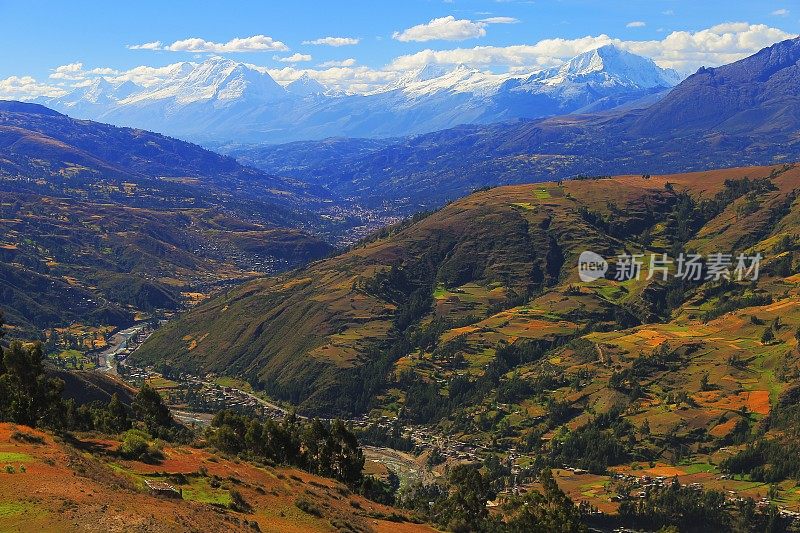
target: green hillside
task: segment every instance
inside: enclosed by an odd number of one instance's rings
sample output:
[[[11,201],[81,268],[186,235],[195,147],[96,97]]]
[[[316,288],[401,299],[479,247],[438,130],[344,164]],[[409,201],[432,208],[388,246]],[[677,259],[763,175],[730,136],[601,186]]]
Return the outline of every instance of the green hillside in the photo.
[[[798,215],[793,192],[800,174],[794,167],[761,167],[669,176],[611,178],[495,188],[478,192],[416,222],[398,227],[339,256],[283,276],[255,281],[202,305],[161,329],[135,355],[139,362],[167,361],[178,367],[243,377],[276,397],[297,403],[303,411],[318,413],[388,412],[421,422],[448,418],[455,411],[473,415],[490,413],[512,425],[543,410],[547,403],[562,397],[584,413],[571,424],[608,409],[624,395],[607,386],[612,372],[623,372],[640,353],[650,352],[669,339],[671,349],[702,353],[698,330],[729,322],[730,318],[704,322],[708,313],[792,297],[786,290],[794,285],[771,271],[786,263],[772,252],[785,235],[793,244],[792,219]],[[701,251],[762,251],[766,275],[753,287],[708,283],[680,286],[655,280],[578,282],[576,265],[578,253],[590,249],[610,259],[622,252],[668,251],[677,247]],[[552,382],[545,389],[567,389],[526,399],[508,412],[492,411],[500,391],[511,377],[534,383],[548,373],[570,381],[591,382],[598,395],[568,391],[567,383]],[[453,382],[485,400],[485,404],[463,407],[465,398],[451,397]],[[773,401],[783,388],[773,371],[753,388],[769,391]],[[767,367],[749,370],[762,373],[777,362],[765,354],[752,360]],[[686,354],[685,370],[698,384],[704,367],[693,368]],[[452,410],[416,404],[428,397],[431,404],[454,405]],[[706,356],[717,367],[731,354]],[[409,388],[414,390],[412,406],[405,398]],[[587,349],[573,346],[581,336]],[[527,433],[514,428],[517,439]],[[766,308],[764,320],[773,318]]]

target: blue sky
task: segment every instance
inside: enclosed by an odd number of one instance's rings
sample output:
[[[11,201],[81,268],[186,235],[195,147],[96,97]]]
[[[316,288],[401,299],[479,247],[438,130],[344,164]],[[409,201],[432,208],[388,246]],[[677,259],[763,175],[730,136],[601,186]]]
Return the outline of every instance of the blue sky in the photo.
[[[577,52],[611,41],[656,60],[659,64],[688,72],[702,64],[713,66],[741,57],[773,42],[800,33],[800,1],[688,1],[680,0],[626,1],[546,0],[524,1],[459,0],[347,1],[186,2],[182,1],[93,2],[87,1],[53,2],[0,0],[0,20],[4,21],[0,39],[0,95],[26,91],[32,94],[46,87],[68,89],[100,74],[121,79],[136,67],[156,68],[182,61],[201,61],[205,55],[217,54],[266,68],[278,81],[287,81],[307,70],[324,81],[364,87],[425,63],[465,63],[495,71],[533,69],[556,64]],[[151,80],[134,78],[139,83],[153,83],[158,73]]]

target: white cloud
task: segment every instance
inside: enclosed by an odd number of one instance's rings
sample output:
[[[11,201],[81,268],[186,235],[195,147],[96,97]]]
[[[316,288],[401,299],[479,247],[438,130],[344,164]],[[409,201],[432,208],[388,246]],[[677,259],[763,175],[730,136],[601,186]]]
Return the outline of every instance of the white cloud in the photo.
[[[776,42],[796,36],[762,24],[736,22],[720,24],[697,32],[673,31],[660,40],[638,41],[625,41],[603,34],[572,39],[546,39],[530,45],[515,45],[503,47],[483,46],[445,50],[433,50],[429,49],[395,58],[387,68],[391,70],[405,70],[419,68],[429,63],[444,64],[456,64],[463,63],[479,67],[513,68],[518,70],[522,67],[533,69],[558,65],[577,54],[608,44],[614,44],[632,52],[652,58],[662,67],[673,68],[684,73],[692,72],[701,66],[716,66],[738,60]]]
[[[668,10],[662,11],[662,14],[668,16],[672,16],[676,13],[673,12],[675,11],[670,9]]]
[[[490,46],[477,46],[473,48],[461,48],[446,50],[435,50],[427,49],[416,53],[395,58],[388,67],[393,70],[409,70],[433,63],[440,64],[458,64],[462,63],[474,66],[491,67],[528,67],[532,69],[558,65],[565,60],[578,54],[614,42],[609,36],[602,34],[598,36],[589,36],[569,40],[560,38],[543,40],[531,45],[513,45],[504,47]]]
[[[773,28],[763,24],[749,24],[745,22],[722,23],[697,32],[675,31],[667,35],[660,41],[632,41],[622,42],[621,46],[632,52],[653,58],[659,65],[672,68],[685,73],[692,72],[701,66],[717,66],[739,60],[779,41],[785,40],[796,36],[777,28]]]
[[[485,22],[476,22],[465,19],[456,19],[452,15],[433,19],[427,23],[417,25],[399,32],[393,32],[393,38],[399,41],[406,42],[412,41],[421,42],[433,40],[447,40],[456,41],[482,37],[486,35]]]
[[[458,41],[486,36],[486,26],[492,24],[514,24],[521,21],[513,17],[501,16],[490,17],[475,21],[464,19],[456,19],[452,15],[439,18],[435,18],[426,23],[413,26],[402,31],[395,31],[392,37],[399,41],[408,42],[412,41],[421,42],[436,40],[443,40]]]
[[[356,64],[356,59],[352,58],[342,60],[338,61],[337,60],[327,61],[320,64],[319,67],[325,68],[336,67],[350,67]]]
[[[785,16],[789,15],[790,11],[788,9],[782,8],[783,9],[778,9],[772,12],[771,14],[775,16]]]
[[[154,41],[146,43],[134,45],[127,45],[126,48],[133,50],[158,50],[162,49],[163,45],[161,41]]]
[[[41,83],[29,76],[12,76],[5,79],[0,80],[0,98],[4,99],[21,100],[31,100],[41,96],[46,97],[57,97],[62,96],[68,92],[65,89],[58,87]]]
[[[628,28],[638,28],[645,27],[646,23],[642,21],[632,21],[626,24],[627,29]]]
[[[296,53],[292,55],[287,57],[281,57],[275,56],[272,58],[280,62],[291,63],[312,61],[312,56],[307,54]]]
[[[324,45],[338,47],[358,44],[361,40],[359,38],[345,37],[335,37],[330,36],[311,40],[303,41],[303,45]]]
[[[513,17],[498,16],[496,17],[490,17],[483,19],[478,22],[489,24],[515,24],[521,22],[520,20]]]
[[[164,81],[179,72],[187,70],[195,64],[187,62],[179,62],[160,67],[156,67],[141,65],[119,73],[118,75],[108,79],[115,83],[130,81],[138,85],[145,87],[150,87]]]
[[[205,52],[218,53],[256,52],[275,51],[286,51],[290,49],[283,43],[265,35],[256,35],[244,38],[235,38],[222,44],[200,38],[190,38],[176,41],[168,45],[163,45],[160,41],[156,41],[137,45],[129,45],[128,49],[163,50],[177,52],[192,52],[201,53]]]
[[[88,70],[84,70],[84,65],[81,61],[56,67],[49,76],[50,79],[68,81],[74,81],[85,80],[87,77],[100,75],[105,76],[118,75],[119,71],[108,67],[96,68]]]
[[[84,78],[83,69],[83,63],[79,62],[58,66],[51,75],[48,76],[52,79],[69,80],[78,80]]]
[[[119,74],[119,71],[108,67],[104,67],[100,68],[95,68],[88,71],[89,74],[96,75],[101,75],[106,76],[111,75],[115,75]]]
[[[738,60],[774,43],[796,36],[766,25],[741,22],[729,22],[698,31],[675,31],[653,40],[623,40],[604,34],[587,36],[574,39],[546,39],[534,43],[508,46],[481,46],[436,50],[429,49],[397,57],[382,69],[359,66],[354,58],[323,62],[314,69],[302,69],[288,64],[280,68],[250,65],[263,72],[267,72],[281,83],[287,83],[307,73],[328,87],[350,92],[361,93],[378,90],[412,70],[428,64],[467,64],[475,67],[524,74],[543,68],[557,66],[577,54],[608,44],[614,44],[629,51],[652,58],[661,66],[673,68],[685,74],[691,73],[701,66],[716,66]],[[130,81],[145,87],[156,86],[174,75],[184,75],[196,63],[180,62],[158,67],[143,65],[122,71],[107,67],[87,69],[82,63],[77,62],[55,68],[51,74],[61,85],[50,85],[38,82],[29,76],[8,78],[0,81],[0,94],[8,98],[29,99],[39,96],[60,96],[69,88],[84,84],[98,76],[104,76],[113,83]],[[298,53],[283,59],[299,62],[306,55]]]

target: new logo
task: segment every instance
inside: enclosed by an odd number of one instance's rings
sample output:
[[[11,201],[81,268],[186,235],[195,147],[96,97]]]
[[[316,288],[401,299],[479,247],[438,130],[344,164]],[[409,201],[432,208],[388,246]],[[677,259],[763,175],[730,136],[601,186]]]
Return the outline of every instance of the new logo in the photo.
[[[591,282],[603,278],[608,270],[608,263],[602,256],[590,251],[584,251],[579,255],[578,266],[579,279],[583,282]]]

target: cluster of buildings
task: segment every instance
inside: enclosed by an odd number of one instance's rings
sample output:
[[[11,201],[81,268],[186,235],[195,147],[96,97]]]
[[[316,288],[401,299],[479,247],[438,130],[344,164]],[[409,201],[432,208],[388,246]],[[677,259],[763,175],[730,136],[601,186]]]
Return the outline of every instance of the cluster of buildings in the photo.
[[[276,274],[290,267],[289,262],[270,255],[253,253],[249,253],[230,243],[216,241],[209,239],[199,239],[192,251],[199,256],[211,258],[221,262],[232,263],[238,268],[245,272],[259,272],[268,275]],[[206,281],[211,282],[215,276],[209,276]]]
[[[258,398],[254,395],[233,387],[218,384],[187,373],[182,373],[168,377],[176,385],[159,387],[166,396],[170,405],[201,413],[214,413],[224,410],[230,410],[249,415],[275,419],[283,418],[285,411]],[[162,375],[150,368],[138,368],[126,366],[121,368],[121,373],[126,381],[138,386],[147,382],[151,383],[155,380],[162,379]]]

